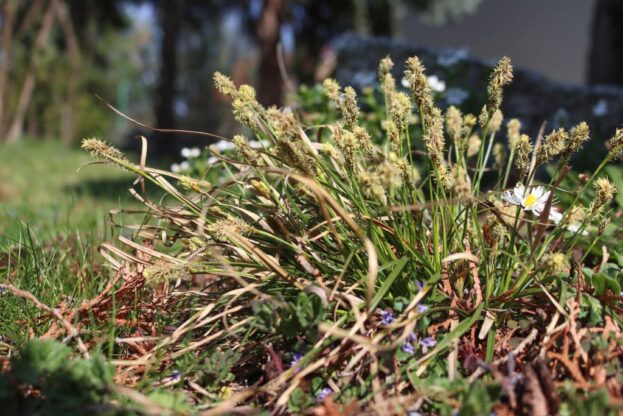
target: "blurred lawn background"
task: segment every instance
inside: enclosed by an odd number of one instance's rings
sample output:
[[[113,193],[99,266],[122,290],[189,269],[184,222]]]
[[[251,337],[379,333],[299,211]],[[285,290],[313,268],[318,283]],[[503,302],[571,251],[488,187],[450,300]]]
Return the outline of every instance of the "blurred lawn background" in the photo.
[[[37,238],[46,239],[58,235],[81,233],[99,237],[94,241],[101,241],[107,228],[109,210],[127,208],[135,206],[127,190],[132,183],[133,177],[125,172],[105,166],[93,164],[84,166],[92,161],[84,151],[66,146],[59,142],[46,142],[27,139],[13,144],[0,144],[0,177],[3,178],[0,184],[0,245],[5,246],[13,242],[17,242],[27,226]]]

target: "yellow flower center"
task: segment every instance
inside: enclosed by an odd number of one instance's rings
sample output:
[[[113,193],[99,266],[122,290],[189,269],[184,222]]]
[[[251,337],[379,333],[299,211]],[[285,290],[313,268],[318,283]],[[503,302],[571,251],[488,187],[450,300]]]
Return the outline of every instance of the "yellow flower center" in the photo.
[[[530,209],[534,205],[537,200],[536,196],[534,194],[530,194],[524,199],[523,203],[524,207]]]

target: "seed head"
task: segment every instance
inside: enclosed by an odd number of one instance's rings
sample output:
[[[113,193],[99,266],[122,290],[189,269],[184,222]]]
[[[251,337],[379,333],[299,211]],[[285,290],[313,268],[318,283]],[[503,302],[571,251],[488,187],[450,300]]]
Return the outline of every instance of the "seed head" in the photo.
[[[83,139],[81,147],[85,150],[89,152],[94,159],[106,161],[120,162],[129,163],[127,159],[123,153],[114,147],[103,141],[97,138],[86,138],[88,139]]]
[[[500,128],[503,121],[503,116],[502,112],[498,109],[493,112],[493,113],[490,118],[488,124],[488,131],[491,135],[492,134],[496,133]]]
[[[397,169],[401,172],[404,184],[405,182],[409,188],[412,189],[420,182],[421,178],[419,171],[404,158],[400,158],[393,161],[393,162]]]
[[[583,222],[586,218],[586,209],[582,206],[574,206],[570,211],[568,215],[568,223],[571,224],[578,224]]]
[[[239,135],[235,135],[232,141],[235,147],[237,153],[240,158],[248,163],[253,166],[264,166],[265,164],[264,160],[260,156],[257,151],[250,146],[248,141],[245,136]]]
[[[406,94],[400,92],[395,94],[391,102],[389,110],[390,115],[394,124],[399,132],[403,132],[407,125],[409,117],[411,114],[412,107],[411,106],[411,102],[409,98]]]
[[[568,133],[562,128],[553,131],[543,139],[543,141],[537,150],[536,156],[536,160],[539,165],[547,162],[558,155],[565,150],[569,137]]]
[[[568,266],[568,260],[566,256],[562,253],[551,253],[547,252],[543,257],[543,266],[549,273],[556,274],[564,272]]]
[[[386,76],[390,72],[394,65],[393,61],[391,59],[388,54],[388,56],[387,56],[380,60],[378,70],[379,77],[379,81],[383,82],[385,78],[385,74]]]
[[[605,205],[610,202],[613,198],[617,191],[615,186],[605,177],[601,177],[594,181],[595,196],[595,200],[594,202],[596,207],[600,207]]]
[[[381,180],[378,174],[374,173],[366,172],[361,172],[358,176],[359,181],[365,194],[373,198],[384,200],[385,198],[385,189],[382,184]]]
[[[466,173],[464,169],[458,165],[454,165],[450,174],[452,177],[452,189],[457,198],[464,200],[471,198],[471,184],[469,178]]]
[[[217,241],[224,242],[228,240],[228,234],[248,235],[253,231],[252,227],[238,217],[230,216],[224,219],[220,219],[211,224],[206,227],[207,233]]]
[[[461,135],[463,126],[463,119],[461,111],[454,106],[450,106],[446,113],[446,130],[453,141],[456,142],[458,141]]]
[[[235,119],[242,124],[250,128],[251,130],[256,131],[258,130],[257,115],[253,110],[248,104],[248,103],[240,98],[236,98],[232,103],[233,114]]]
[[[187,191],[192,191],[190,190],[198,191],[201,189],[200,188],[197,182],[197,181],[186,175],[181,175],[178,181],[178,182],[181,188]]]
[[[519,177],[522,178],[524,177],[530,167],[530,160],[533,149],[529,136],[521,134],[518,139],[516,149],[516,156],[514,160],[516,166],[520,173]]]
[[[238,94],[238,98],[239,98],[244,102],[249,104],[253,104],[257,101],[256,97],[256,93],[255,89],[251,86],[244,84],[240,86]]]
[[[392,148],[397,152],[401,147],[400,133],[394,122],[389,119],[385,124],[385,129],[392,145]]]
[[[339,104],[340,98],[339,100],[340,94],[340,86],[335,79],[324,79],[323,85],[324,91],[328,98],[332,100],[336,105]]]
[[[509,144],[509,148],[514,152],[516,149],[519,139],[520,134],[521,124],[519,120],[513,117],[507,124],[507,135]]]
[[[338,148],[344,157],[345,162],[347,166],[352,167],[354,160],[354,156],[355,152],[358,148],[359,143],[355,136],[351,131],[345,130],[337,123],[332,130],[334,140]]]
[[[482,141],[481,140],[476,134],[472,134],[468,140],[467,147],[467,158],[471,158],[479,153]]]
[[[587,122],[582,122],[571,129],[570,136],[570,141],[569,143],[572,153],[578,151],[589,138],[590,132]]]
[[[342,113],[346,126],[352,129],[356,126],[359,116],[359,109],[357,105],[357,96],[355,90],[349,86],[344,89],[341,106],[340,106]]]
[[[464,117],[463,123],[466,129],[470,129],[474,127],[475,126],[477,122],[477,117],[470,113],[468,115],[467,113]]]
[[[374,147],[370,135],[366,130],[366,129],[360,126],[355,126],[353,130],[354,135],[359,144],[359,147],[365,151],[366,153],[371,154]]]
[[[489,114],[492,115],[495,110],[499,109],[502,103],[502,93],[503,87],[509,84],[513,79],[513,70],[510,59],[507,57],[502,57],[494,69],[490,77],[489,84],[487,89],[489,97]]]
[[[335,148],[332,144],[328,143],[323,143],[319,149],[320,152],[327,155],[330,158],[334,160],[339,164],[337,165],[343,165],[344,161],[344,159],[342,155],[339,150]]]
[[[396,87],[396,83],[394,78],[391,73],[387,73],[382,81],[382,90],[386,93],[389,104],[393,100],[393,96],[395,92]]]
[[[616,129],[615,135],[610,139],[610,145],[609,158],[616,158],[620,156],[623,152],[623,129]]]
[[[601,235],[605,232],[606,228],[610,223],[611,222],[611,218],[610,217],[607,217],[603,218],[599,225],[598,230],[598,234]]]
[[[432,94],[428,80],[425,74],[425,68],[424,66],[418,57],[415,56],[408,59],[406,63],[407,68],[404,73],[406,79],[410,89],[413,93],[415,102],[421,112],[427,116],[432,113],[433,103],[433,99]]]
[[[235,85],[230,78],[223,74],[219,72],[214,72],[213,79],[215,86],[220,93],[229,97],[233,99],[237,98],[238,94],[238,90]]]
[[[400,171],[395,165],[390,162],[386,160],[377,166],[376,171],[379,177],[381,185],[386,189],[388,189],[400,186],[402,182],[402,176]]]
[[[257,193],[264,197],[268,199],[271,199],[271,194],[269,189],[267,185],[263,182],[255,178],[249,179],[249,183]]]
[[[496,169],[500,169],[503,167],[505,159],[505,150],[504,146],[500,143],[496,143],[493,147],[493,153],[495,164]]]

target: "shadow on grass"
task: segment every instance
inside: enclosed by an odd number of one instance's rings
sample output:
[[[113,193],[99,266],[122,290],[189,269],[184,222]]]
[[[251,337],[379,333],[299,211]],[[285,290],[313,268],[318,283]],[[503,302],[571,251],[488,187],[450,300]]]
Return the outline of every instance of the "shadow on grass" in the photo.
[[[82,180],[78,183],[69,185],[64,187],[62,191],[76,195],[78,197],[90,197],[95,199],[108,200],[133,200],[128,189],[132,188],[133,179],[127,178],[108,178],[106,179],[98,179]],[[158,189],[152,184],[146,183],[146,191],[147,195],[154,195],[158,193]],[[137,185],[135,189],[139,190],[141,185]]]

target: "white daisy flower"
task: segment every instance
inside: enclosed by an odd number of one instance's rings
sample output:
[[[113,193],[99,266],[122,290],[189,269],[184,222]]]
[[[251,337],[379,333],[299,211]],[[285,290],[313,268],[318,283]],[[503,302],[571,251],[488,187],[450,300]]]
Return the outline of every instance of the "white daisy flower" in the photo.
[[[513,190],[506,191],[502,194],[502,198],[507,202],[513,205],[521,206],[523,210],[528,211],[537,217],[541,216],[551,192],[546,190],[544,186],[538,186],[529,188],[525,188],[523,184],[518,183]],[[558,225],[563,217],[563,213],[551,205],[548,219]],[[580,225],[576,224],[569,224],[566,229],[572,232],[576,232],[580,229]],[[584,230],[581,235],[588,235],[588,231]]]
[[[550,191],[547,191],[545,187],[539,186],[527,188],[522,184],[518,183],[513,190],[506,191],[502,194],[502,198],[507,202],[513,205],[521,206],[523,210],[531,212],[537,217],[541,214],[550,195]],[[554,210],[550,210],[550,218],[551,216],[551,212],[555,212]]]
[[[182,161],[179,166],[181,171],[186,171],[190,169],[190,163],[187,161]]]
[[[191,149],[184,147],[183,147],[180,152],[181,156],[185,158],[189,158],[190,153]]]
[[[175,163],[171,165],[171,171],[174,173],[179,173],[181,170],[181,168],[179,164]]]

